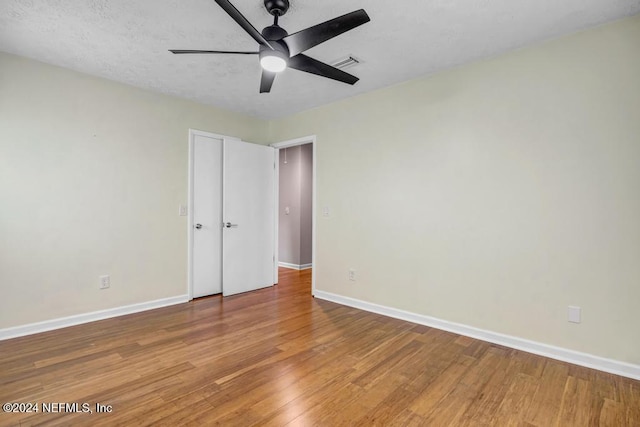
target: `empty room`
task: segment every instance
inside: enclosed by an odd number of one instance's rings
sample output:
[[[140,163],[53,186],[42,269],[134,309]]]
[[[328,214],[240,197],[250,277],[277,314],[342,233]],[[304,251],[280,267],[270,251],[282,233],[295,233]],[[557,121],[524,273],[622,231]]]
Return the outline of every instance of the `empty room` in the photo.
[[[3,0],[0,9],[0,426],[60,425],[401,426],[640,426],[640,0],[531,1],[236,0],[44,1]]]

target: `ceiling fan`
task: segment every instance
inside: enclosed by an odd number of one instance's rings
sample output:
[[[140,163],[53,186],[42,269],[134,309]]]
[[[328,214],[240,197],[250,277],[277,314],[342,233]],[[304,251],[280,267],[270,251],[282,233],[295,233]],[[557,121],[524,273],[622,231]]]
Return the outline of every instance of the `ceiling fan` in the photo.
[[[302,52],[363,24],[370,21],[369,15],[362,9],[352,12],[300,31],[290,35],[283,28],[278,25],[278,19],[286,13],[289,7],[289,0],[264,0],[265,9],[274,17],[274,25],[267,26],[260,32],[227,0],[215,0],[217,4],[239,24],[259,45],[259,51],[180,50],[169,50],[175,54],[230,54],[259,55],[262,72],[260,87],[260,93],[269,93],[277,73],[289,68],[314,74],[353,85],[359,80],[357,77],[305,55]]]

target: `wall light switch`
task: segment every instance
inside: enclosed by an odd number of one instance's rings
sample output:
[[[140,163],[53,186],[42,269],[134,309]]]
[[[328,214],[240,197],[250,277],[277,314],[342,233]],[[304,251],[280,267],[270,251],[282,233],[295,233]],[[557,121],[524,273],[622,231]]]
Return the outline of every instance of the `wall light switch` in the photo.
[[[568,306],[568,321],[574,323],[581,323],[581,308],[576,306]]]
[[[188,212],[187,206],[185,205],[179,205],[179,216],[187,216]]]
[[[329,217],[330,215],[330,210],[328,206],[324,206],[322,210],[322,215],[325,217]]]
[[[289,215],[290,213],[290,209],[287,205],[287,207],[285,207],[285,215]]]
[[[104,275],[99,277],[100,282],[99,284],[99,288],[102,289],[106,289],[110,287],[110,275]]]

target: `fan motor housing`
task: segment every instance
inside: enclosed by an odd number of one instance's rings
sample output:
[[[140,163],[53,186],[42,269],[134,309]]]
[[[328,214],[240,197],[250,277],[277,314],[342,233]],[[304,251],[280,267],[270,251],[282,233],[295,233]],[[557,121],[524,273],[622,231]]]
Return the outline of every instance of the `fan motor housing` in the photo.
[[[286,13],[289,8],[289,0],[265,0],[264,3],[265,7],[270,14],[274,16],[282,16]]]
[[[279,53],[276,55],[286,59],[290,58],[289,50],[285,43],[279,40],[268,40],[273,48],[273,49],[261,45],[259,48],[260,55],[273,53],[273,51],[277,51]]]
[[[287,31],[277,25],[266,26],[262,31],[262,35],[266,40],[271,41],[280,40],[288,35]]]

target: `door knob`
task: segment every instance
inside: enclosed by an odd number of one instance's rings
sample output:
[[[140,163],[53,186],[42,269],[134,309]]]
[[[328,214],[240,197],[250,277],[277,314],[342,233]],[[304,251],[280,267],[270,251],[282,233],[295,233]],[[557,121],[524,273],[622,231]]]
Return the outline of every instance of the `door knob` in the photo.
[[[238,224],[233,224],[229,222],[227,222],[223,225],[227,228],[234,228],[238,227]]]
[[[199,223],[195,225],[196,230],[197,229],[201,229],[202,228],[202,224],[199,224]]]

